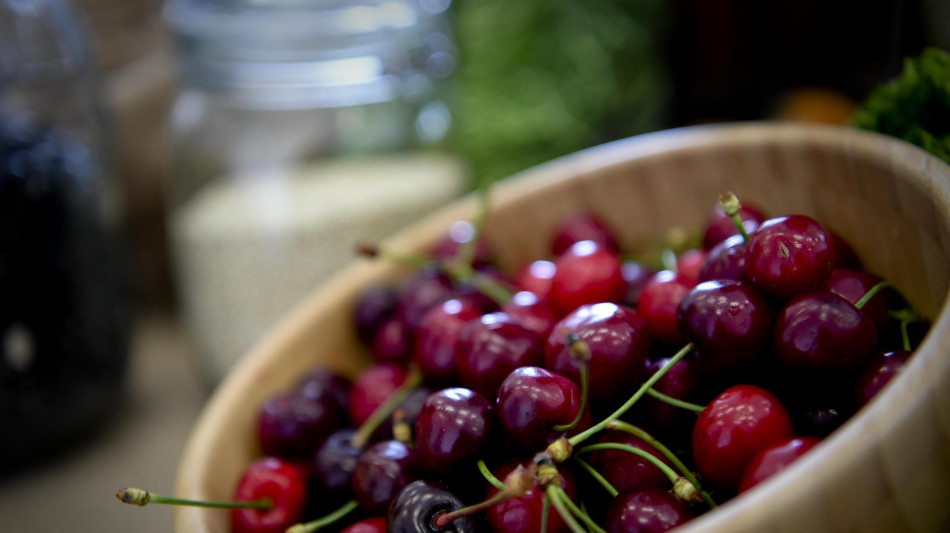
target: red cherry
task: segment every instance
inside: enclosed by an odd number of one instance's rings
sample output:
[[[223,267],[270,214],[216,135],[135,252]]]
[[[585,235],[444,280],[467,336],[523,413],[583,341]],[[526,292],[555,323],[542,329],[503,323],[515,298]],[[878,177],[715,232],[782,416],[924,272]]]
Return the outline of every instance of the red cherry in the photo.
[[[683,345],[685,338],[679,329],[676,316],[679,304],[692,287],[676,276],[674,272],[666,270],[657,273],[645,286],[637,303],[636,310],[645,322],[651,338],[663,344],[674,346]]]
[[[836,268],[831,273],[826,281],[822,284],[821,288],[839,295],[854,305],[873,287],[883,280],[879,277],[863,271]],[[884,329],[888,324],[889,318],[887,300],[887,288],[877,294],[865,303],[861,310],[873,320],[878,329]]]
[[[708,250],[729,237],[740,234],[731,218],[725,213],[720,205],[716,205],[706,223],[706,228],[703,239],[703,247]],[[743,203],[738,213],[740,218],[743,222],[743,226],[747,233],[752,234],[766,218],[762,211],[756,207]]]
[[[372,414],[407,378],[407,372],[400,367],[389,364],[377,364],[366,369],[356,379],[350,391],[349,404],[350,419],[353,425],[358,426],[365,422]]]
[[[786,298],[818,286],[826,280],[835,266],[835,247],[830,232],[812,218],[802,215],[793,215],[766,220],[751,236],[747,244],[746,261],[746,272],[755,285],[762,291],[779,297]]]
[[[687,284],[691,285],[695,285],[699,282],[700,272],[706,256],[706,251],[698,249],[691,249],[683,252],[676,258],[676,275]]]
[[[237,485],[234,497],[235,501],[252,501],[264,498],[270,499],[273,504],[271,510],[237,509],[231,511],[232,533],[282,533],[290,526],[300,521],[306,502],[307,483],[301,466],[272,457],[266,457],[254,461],[245,470]]]
[[[549,304],[534,293],[526,291],[519,291],[513,295],[511,300],[502,305],[501,311],[521,323],[521,325],[535,333],[542,339],[546,339],[552,328],[559,318]]]
[[[726,279],[741,281],[746,281],[746,253],[747,243],[741,235],[734,235],[726,239],[710,249],[699,272],[699,282]]]
[[[544,358],[543,339],[506,313],[490,313],[469,322],[460,333],[456,353],[456,364],[460,379],[465,386],[489,398],[494,399],[503,380],[518,367],[542,365]]]
[[[672,529],[688,521],[693,518],[693,514],[686,505],[669,491],[655,488],[648,488],[641,490],[632,490],[620,493],[612,502],[607,512],[606,529],[607,533],[661,533]]]
[[[487,518],[492,531],[499,533],[536,533],[541,531],[541,522],[543,510],[543,491],[535,485],[523,495],[519,497],[507,500],[493,506],[486,511]],[[576,484],[574,478],[567,469],[559,469],[561,487],[570,498],[574,498],[576,494]],[[571,530],[563,521],[558,513],[552,510],[549,516],[548,533],[567,533]],[[503,479],[519,465],[518,461],[509,461],[497,469],[493,474],[499,479]],[[494,496],[500,491],[489,483],[486,493],[487,498]]]
[[[669,478],[656,466],[647,460],[635,454],[621,450],[606,449],[592,452],[590,456],[590,464],[617,490],[621,492],[630,489],[643,489],[649,487],[668,489],[672,486]],[[628,445],[650,453],[663,462],[669,464],[660,452],[641,438],[623,431],[608,431],[599,439],[598,443],[616,443]]]
[[[556,260],[556,271],[552,280],[549,296],[552,306],[563,314],[571,311],[584,304],[604,302],[621,302],[626,295],[627,287],[621,272],[621,263],[616,253],[592,241],[582,241],[575,244]]]
[[[458,378],[455,360],[456,347],[460,333],[468,322],[479,317],[482,311],[468,300],[451,299],[429,309],[424,315],[417,330],[414,351],[414,361],[427,382],[442,384],[449,384],[457,382]]]
[[[341,531],[341,533],[386,533],[387,529],[387,517],[372,517],[360,521],[350,525]]]
[[[570,424],[576,417],[581,408],[581,392],[579,387],[568,378],[538,367],[522,367],[513,371],[501,384],[496,402],[496,412],[500,423],[508,437],[526,450],[535,451],[542,449],[565,433],[555,430],[553,426]],[[590,420],[589,412],[585,409],[581,423],[577,424],[568,434],[572,435],[581,432],[589,426]]]
[[[644,264],[634,260],[627,260],[622,263],[621,268],[622,275],[627,285],[627,291],[623,303],[631,307],[635,307],[645,286],[655,273],[652,268]]]
[[[471,467],[479,456],[484,454],[494,435],[495,418],[492,403],[480,394],[469,389],[459,387],[441,390],[429,396],[423,404],[415,425],[416,444],[420,457],[431,472],[447,472],[463,463]]]
[[[904,367],[912,355],[912,352],[905,350],[897,350],[875,354],[869,359],[860,372],[856,386],[856,396],[859,407],[865,405],[883,389]]]
[[[371,513],[385,512],[394,498],[406,485],[418,479],[420,471],[420,460],[417,452],[403,443],[395,440],[387,440],[375,443],[365,450],[358,460],[351,480],[354,499],[358,502],[361,508]]]
[[[592,214],[582,213],[564,219],[556,229],[552,242],[552,252],[554,256],[559,256],[578,242],[587,240],[595,242],[600,246],[619,254],[620,248],[612,231],[603,220]]]
[[[791,417],[785,408],[773,394],[762,388],[750,385],[736,385],[721,393],[701,412],[694,428],[692,439],[694,458],[700,473],[710,484],[729,490],[737,489],[746,467],[760,451],[795,434]]]
[[[515,284],[520,290],[532,292],[542,299],[546,298],[549,292],[554,275],[556,271],[556,266],[554,262],[546,260],[537,260],[524,267],[518,274],[515,279]]]
[[[750,463],[746,469],[739,487],[739,492],[744,492],[783,470],[818,444],[821,440],[814,437],[806,436],[792,438],[778,442],[760,452]]]

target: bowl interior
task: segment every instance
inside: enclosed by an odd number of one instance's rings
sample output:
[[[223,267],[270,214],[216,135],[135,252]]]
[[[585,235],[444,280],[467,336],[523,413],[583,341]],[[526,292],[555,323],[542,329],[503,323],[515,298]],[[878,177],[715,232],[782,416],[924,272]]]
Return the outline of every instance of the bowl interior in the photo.
[[[908,144],[885,137],[841,128],[766,124],[696,127],[655,133],[605,145],[542,165],[497,185],[485,231],[503,267],[510,270],[548,255],[549,237],[555,225],[567,215],[584,209],[596,212],[616,228],[628,250],[673,227],[700,228],[720,193],[728,189],[772,215],[801,213],[813,216],[850,242],[869,270],[894,282],[922,315],[934,320],[933,329],[908,369],[891,388],[803,461],[778,477],[689,526],[698,530],[782,530],[807,523],[819,531],[841,526],[871,530],[946,520],[950,510],[934,511],[932,493],[921,503],[904,496],[905,484],[948,497],[950,486],[945,474],[938,479],[916,479],[917,471],[949,457],[946,434],[950,434],[950,399],[940,385],[950,381],[950,364],[938,355],[950,342],[944,307],[950,281],[950,167]],[[350,326],[350,310],[360,289],[375,281],[400,279],[408,270],[380,262],[357,261],[305,300],[293,313],[245,357],[209,401],[190,438],[178,472],[176,495],[191,498],[228,498],[244,466],[257,455],[254,426],[259,406],[267,397],[287,387],[313,365],[326,365],[352,375],[370,361]],[[467,197],[400,233],[386,244],[403,249],[422,249],[440,237],[452,222],[471,217],[475,199]],[[229,531],[227,512],[184,508],[175,510],[178,533]],[[897,474],[885,466],[866,467],[898,454],[898,442],[887,441],[896,431],[925,448],[910,466],[905,459]],[[866,485],[856,492],[840,477],[848,475]],[[833,503],[843,499],[855,505],[844,510]],[[921,405],[936,405],[920,416]],[[788,518],[808,511],[808,518]],[[923,514],[926,518],[908,518],[910,513]]]

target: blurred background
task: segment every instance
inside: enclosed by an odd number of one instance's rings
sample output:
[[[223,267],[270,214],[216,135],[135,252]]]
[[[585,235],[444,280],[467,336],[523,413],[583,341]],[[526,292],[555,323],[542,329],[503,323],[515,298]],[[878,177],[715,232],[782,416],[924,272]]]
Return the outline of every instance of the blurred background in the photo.
[[[378,240],[466,192],[548,160],[605,142],[667,128],[726,121],[791,120],[848,125],[872,89],[900,74],[905,59],[931,47],[950,50],[950,3],[940,0],[669,0],[560,2],[484,0],[270,0],[0,0],[0,436],[0,511],[9,531],[171,531],[171,511],[123,507],[113,500],[115,489],[133,484],[170,494],[179,454],[204,401],[230,366],[297,302],[350,260],[356,240]]]

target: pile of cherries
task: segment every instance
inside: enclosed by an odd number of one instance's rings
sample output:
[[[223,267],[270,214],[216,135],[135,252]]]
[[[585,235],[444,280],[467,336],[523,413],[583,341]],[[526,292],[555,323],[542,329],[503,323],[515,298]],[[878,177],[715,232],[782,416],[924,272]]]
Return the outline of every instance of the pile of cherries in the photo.
[[[767,479],[810,450],[876,394],[903,367],[926,328],[891,285],[863,270],[851,246],[812,218],[800,214],[770,218],[726,192],[694,246],[685,241],[650,258],[623,255],[612,229],[590,212],[565,219],[551,239],[551,254],[507,278],[492,266],[488,248],[474,225],[460,221],[424,259],[421,269],[400,285],[365,288],[354,307],[355,328],[376,361],[354,380],[317,368],[294,388],[268,400],[259,414],[259,441],[263,456],[248,467],[236,490],[237,501],[265,501],[263,509],[232,510],[233,532],[311,531],[345,527],[347,533],[391,532],[492,531],[496,533],[655,532],[671,529]],[[411,260],[411,256],[388,250],[372,250],[384,259]]]

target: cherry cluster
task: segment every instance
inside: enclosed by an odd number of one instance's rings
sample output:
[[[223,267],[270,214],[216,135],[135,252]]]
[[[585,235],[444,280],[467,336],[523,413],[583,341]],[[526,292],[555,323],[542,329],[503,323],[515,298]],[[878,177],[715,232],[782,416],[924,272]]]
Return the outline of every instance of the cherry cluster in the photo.
[[[551,255],[507,277],[496,269],[477,225],[460,222],[424,258],[371,248],[372,255],[421,265],[412,277],[399,285],[367,287],[354,306],[354,326],[376,361],[352,381],[325,369],[316,369],[293,388],[266,401],[257,427],[263,457],[249,466],[237,487],[236,500],[268,502],[263,508],[232,510],[233,532],[310,531],[347,524],[346,533],[390,532],[491,531],[497,533],[664,532],[755,486],[798,459],[867,402],[904,366],[926,328],[892,285],[864,270],[850,245],[812,218],[799,214],[770,218],[726,193],[694,243],[685,238],[648,257],[623,254],[614,231],[590,212],[565,219],[551,238]]]

